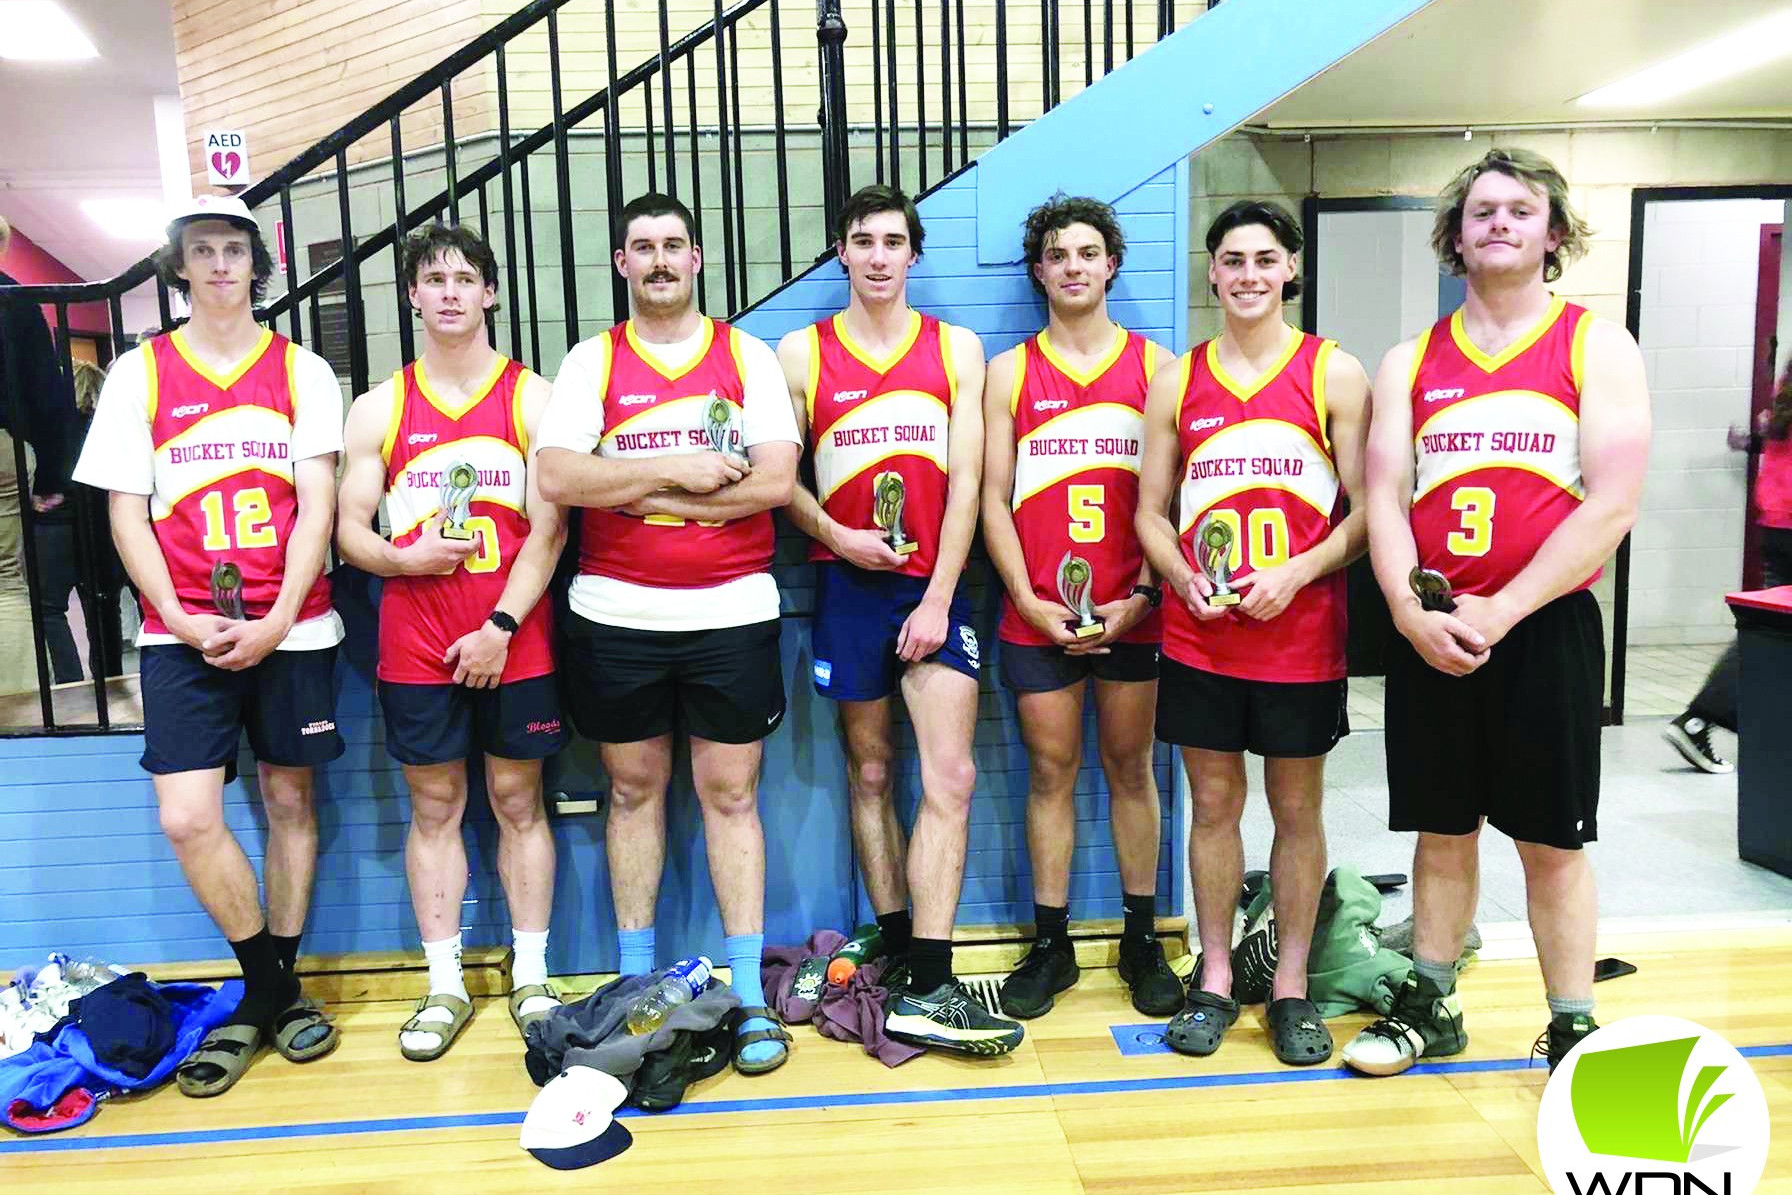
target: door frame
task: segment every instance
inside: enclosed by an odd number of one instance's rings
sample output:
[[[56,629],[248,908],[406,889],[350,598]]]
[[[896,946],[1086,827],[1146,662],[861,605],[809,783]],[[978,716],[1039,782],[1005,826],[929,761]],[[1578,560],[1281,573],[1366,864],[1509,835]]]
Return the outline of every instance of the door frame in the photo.
[[[1640,343],[1646,206],[1655,202],[1739,199],[1792,200],[1792,184],[1730,184],[1722,185],[1637,187],[1632,190],[1625,324],[1632,337]],[[1614,564],[1614,615],[1610,721],[1622,725],[1630,569],[1631,537],[1628,533],[1619,545]]]

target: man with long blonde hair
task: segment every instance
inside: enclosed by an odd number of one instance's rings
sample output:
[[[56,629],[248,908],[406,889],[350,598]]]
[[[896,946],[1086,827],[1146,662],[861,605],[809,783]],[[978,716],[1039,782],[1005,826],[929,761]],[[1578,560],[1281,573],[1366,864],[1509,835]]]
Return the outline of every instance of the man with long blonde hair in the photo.
[[[1391,644],[1387,672],[1386,744],[1391,830],[1416,831],[1414,968],[1387,1015],[1359,1034],[1343,1055],[1356,1070],[1383,1076],[1467,1047],[1453,971],[1478,895],[1478,837],[1485,822],[1514,838],[1524,870],[1530,921],[1552,1016],[1538,1046],[1553,1067],[1596,1026],[1591,1014],[1596,911],[1593,871],[1581,846],[1596,838],[1604,648],[1599,609],[1589,589],[1635,519],[1646,465],[1651,413],[1640,352],[1628,331],[1552,294],[1547,287],[1584,248],[1589,229],[1569,204],[1565,179],[1549,161],[1529,151],[1496,148],[1457,175],[1441,198],[1432,243],[1442,263],[1469,283],[1464,307],[1388,353],[1376,379],[1367,460],[1368,517],[1374,570],[1402,635]]]

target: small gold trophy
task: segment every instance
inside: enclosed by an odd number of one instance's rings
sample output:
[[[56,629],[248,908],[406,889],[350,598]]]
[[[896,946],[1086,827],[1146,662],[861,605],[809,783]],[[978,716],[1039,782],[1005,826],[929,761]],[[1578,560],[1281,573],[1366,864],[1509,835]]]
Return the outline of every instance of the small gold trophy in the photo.
[[[1067,551],[1057,569],[1057,587],[1062,603],[1078,616],[1065,624],[1078,639],[1100,636],[1105,630],[1105,621],[1095,614],[1091,598],[1093,571],[1089,562]]]
[[[736,423],[737,407],[720,396],[713,396],[706,407],[704,429],[707,442],[712,450],[737,459],[744,459],[744,454],[737,445]]]
[[[223,617],[242,621],[246,616],[242,593],[243,589],[243,579],[240,567],[231,561],[222,560],[215,563],[211,571],[211,595],[216,609]]]
[[[473,466],[463,461],[455,461],[445,470],[440,502],[443,520],[439,535],[445,539],[466,541],[474,538],[474,532],[465,525],[470,517],[470,503],[478,485],[478,475]]]
[[[906,486],[901,474],[894,471],[877,473],[873,480],[874,506],[873,517],[878,528],[884,532],[886,543],[899,556],[910,555],[918,549],[918,543],[909,537],[903,527],[901,517],[905,502]]]
[[[1409,573],[1409,585],[1424,610],[1451,613],[1456,609],[1451,584],[1440,571],[1415,566]]]
[[[1219,607],[1236,606],[1241,600],[1241,595],[1230,587],[1229,582],[1232,572],[1231,559],[1235,538],[1232,526],[1209,512],[1203,519],[1196,532],[1195,543],[1196,562],[1212,587],[1212,594],[1206,599],[1209,605]]]

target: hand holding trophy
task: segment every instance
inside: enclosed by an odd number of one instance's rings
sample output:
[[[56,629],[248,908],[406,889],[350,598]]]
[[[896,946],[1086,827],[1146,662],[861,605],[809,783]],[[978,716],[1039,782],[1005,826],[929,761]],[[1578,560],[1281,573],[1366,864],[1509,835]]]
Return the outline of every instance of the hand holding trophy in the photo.
[[[1409,585],[1423,610],[1451,613],[1457,609],[1450,583],[1442,573],[1431,569],[1415,566],[1409,573]]]
[[[439,533],[443,539],[466,541],[474,538],[474,532],[466,526],[470,516],[470,503],[478,485],[478,475],[473,466],[464,461],[455,461],[445,470],[440,502],[442,513],[442,523]]]
[[[1079,639],[1092,638],[1105,633],[1105,621],[1096,614],[1091,598],[1093,571],[1089,562],[1067,550],[1057,570],[1058,593],[1064,606],[1075,613],[1076,619],[1064,625]]]
[[[220,560],[214,564],[211,573],[211,594],[214,606],[222,617],[235,620],[244,620],[246,615],[242,594],[242,576],[240,567],[233,562],[226,560]]]
[[[910,555],[918,549],[918,543],[908,536],[902,524],[902,513],[905,502],[906,484],[901,474],[893,470],[879,473],[873,478],[873,494],[874,500],[873,519],[879,529],[884,533],[885,541],[893,552],[900,556]]]
[[[718,395],[712,396],[705,409],[704,430],[706,441],[711,449],[735,461],[744,463],[747,459],[739,446],[740,438],[737,427],[739,408]]]
[[[1203,518],[1196,532],[1194,548],[1197,565],[1212,587],[1212,594],[1206,599],[1209,606],[1222,607],[1237,605],[1242,596],[1229,585],[1232,572],[1231,558],[1235,542],[1234,532],[1231,524],[1218,518],[1210,511]]]

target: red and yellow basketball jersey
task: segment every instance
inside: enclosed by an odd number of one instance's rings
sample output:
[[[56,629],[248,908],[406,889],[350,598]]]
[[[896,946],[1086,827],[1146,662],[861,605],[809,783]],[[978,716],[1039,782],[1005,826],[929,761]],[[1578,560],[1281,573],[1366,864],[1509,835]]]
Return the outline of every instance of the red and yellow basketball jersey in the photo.
[[[1535,327],[1496,356],[1485,354],[1467,337],[1459,312],[1438,322],[1419,339],[1410,389],[1415,458],[1415,482],[1410,519],[1420,564],[1443,573],[1457,594],[1491,595],[1506,585],[1526,566],[1550,534],[1583,500],[1578,415],[1585,341],[1594,317],[1586,309],[1556,298]],[[1598,577],[1598,570],[1575,588],[1584,589]]]
[[[730,325],[704,317],[704,342],[692,362],[669,375],[635,336],[632,321],[613,327],[603,338],[610,359],[603,401],[603,433],[597,452],[606,457],[629,459],[711,450],[704,423],[708,406],[718,396],[736,407],[734,450],[745,453],[741,441],[745,390],[738,350],[738,334]],[[658,588],[708,588],[769,569],[774,551],[774,529],[769,510],[742,519],[698,522],[662,515],[639,517],[609,510],[589,509],[582,512],[580,572]]]
[[[531,530],[526,508],[528,442],[521,397],[529,371],[520,364],[498,355],[488,376],[468,399],[455,405],[434,392],[421,360],[394,374],[392,384],[393,411],[381,452],[387,466],[386,506],[394,544],[403,548],[417,539],[429,517],[440,513],[444,473],[458,461],[472,466],[479,477],[466,525],[475,535],[476,550],[450,575],[389,577],[383,583],[380,613],[378,678],[409,684],[451,684],[454,670],[441,661],[450,644],[480,627],[499,603],[512,564]],[[551,673],[550,603],[543,599],[523,618],[511,641],[501,682],[507,683]]]
[[[956,374],[950,354],[949,327],[932,317],[910,312],[910,332],[899,347],[881,362],[852,341],[841,313],[810,326],[808,417],[818,499],[826,513],[844,527],[875,530],[873,484],[878,474],[895,471],[905,482],[905,500],[900,517],[903,530],[917,545],[896,573],[926,577],[934,573],[946,503],[950,414],[956,395]],[[827,561],[838,558],[817,541],[810,548],[810,560]]]
[[[191,353],[180,330],[152,339],[143,355],[147,370],[150,429],[156,457],[150,509],[155,533],[181,606],[190,613],[217,613],[210,594],[213,564],[228,560],[241,569],[243,605],[250,618],[265,617],[277,599],[284,574],[288,540],[299,513],[291,457],[295,394],[294,365],[298,348],[270,330],[229,375],[220,375]],[[329,579],[321,574],[300,606],[298,621],[325,615],[331,606]],[[143,603],[144,627],[149,634],[168,633],[154,607]]]
[[[1084,373],[1058,355],[1044,331],[1017,347],[1011,404],[1016,452],[1011,512],[1034,594],[1043,600],[1061,602],[1057,574],[1067,553],[1085,559],[1093,569],[1089,599],[1095,606],[1125,598],[1137,582],[1144,555],[1135,529],[1146,393],[1157,362],[1155,347],[1145,336],[1117,327],[1113,346],[1100,362]],[[1005,592],[998,637],[1016,644],[1045,645],[1051,642],[1021,615]],[[1122,636],[1124,642],[1155,643],[1161,636],[1161,620],[1155,611]]]
[[[1324,541],[1339,520],[1341,488],[1326,431],[1324,376],[1336,343],[1293,330],[1281,359],[1248,385],[1231,377],[1221,364],[1218,339],[1206,342],[1181,359],[1182,384],[1177,416],[1181,478],[1179,489],[1179,538],[1185,558],[1198,570],[1193,548],[1196,530],[1210,511],[1234,531],[1233,578],[1280,565]],[[1198,622],[1178,599],[1165,602],[1164,653],[1185,666],[1243,679],[1282,682],[1312,682],[1342,679],[1346,674],[1346,574],[1339,569],[1302,589],[1281,616],[1262,622],[1234,610],[1224,619]]]

